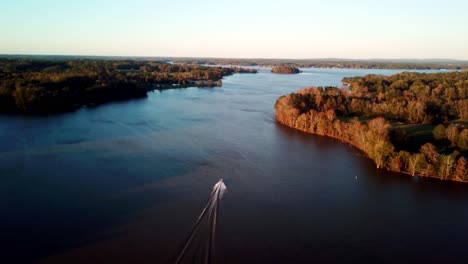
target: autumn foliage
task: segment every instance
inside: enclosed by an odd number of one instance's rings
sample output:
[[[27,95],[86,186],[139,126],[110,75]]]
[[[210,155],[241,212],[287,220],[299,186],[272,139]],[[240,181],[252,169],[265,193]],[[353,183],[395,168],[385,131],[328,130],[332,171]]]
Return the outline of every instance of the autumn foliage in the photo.
[[[256,69],[246,69],[235,67],[204,67],[199,65],[173,64],[153,61],[131,60],[77,59],[62,60],[18,59],[0,59],[0,112],[11,112],[33,114],[53,113],[76,109],[84,105],[96,105],[111,101],[145,97],[148,91],[158,89],[168,89],[193,86],[206,87],[222,86],[222,77],[235,73],[256,73]]]
[[[271,71],[272,73],[283,74],[296,74],[300,73],[300,70],[297,68],[292,66],[284,65],[280,65],[278,66],[274,66]]]
[[[375,163],[377,168],[382,168],[392,171],[456,181],[468,181],[467,167],[468,131],[464,122],[450,122],[453,120],[466,118],[466,112],[468,105],[468,73],[464,72],[438,74],[421,74],[405,73],[389,77],[372,75],[364,77],[344,79],[352,89],[331,87],[307,88],[279,98],[275,104],[276,118],[282,124],[310,133],[332,137],[355,146],[367,154]],[[420,147],[419,152],[413,153],[401,147],[395,134],[396,124],[434,124],[434,138]],[[442,147],[438,149],[434,144]]]

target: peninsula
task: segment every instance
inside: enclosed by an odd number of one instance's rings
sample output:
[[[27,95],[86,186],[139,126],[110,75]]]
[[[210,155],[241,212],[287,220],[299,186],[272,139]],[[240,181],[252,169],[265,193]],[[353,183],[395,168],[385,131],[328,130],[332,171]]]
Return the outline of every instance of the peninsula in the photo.
[[[467,156],[468,152],[468,72],[458,72],[427,74],[407,72],[390,76],[373,75],[342,79],[349,88],[325,87],[311,87],[279,98],[275,104],[276,120],[280,123],[305,132],[332,137],[353,145],[368,155],[375,163],[376,167],[396,172],[463,182],[468,182]]]
[[[63,59],[54,57],[50,58],[14,58],[0,58],[0,112],[7,113],[34,114],[45,114],[69,111],[85,106],[92,106],[118,100],[146,97],[148,91],[198,86],[199,87],[209,87],[222,86],[222,77],[236,73],[257,73],[256,69],[247,69],[236,67],[210,67],[198,65],[180,64],[174,64],[158,61],[106,59],[87,59],[79,58]]]

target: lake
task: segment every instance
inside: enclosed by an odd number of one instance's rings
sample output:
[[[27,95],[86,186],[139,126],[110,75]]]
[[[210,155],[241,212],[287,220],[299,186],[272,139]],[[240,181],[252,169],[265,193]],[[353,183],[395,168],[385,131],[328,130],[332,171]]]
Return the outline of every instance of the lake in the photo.
[[[376,169],[373,163],[358,150],[333,139],[305,134],[275,123],[273,106],[278,97],[308,86],[341,85],[342,77],[361,76],[370,73],[390,75],[399,72],[395,70],[307,69],[299,75],[275,75],[261,68],[258,74],[238,74],[224,78],[222,88],[190,88],[150,92],[147,98],[114,103],[46,117],[0,116],[0,263],[170,263],[178,253],[219,178],[224,178],[228,191],[220,203],[215,246],[215,263],[340,263],[344,262],[395,263],[422,262],[447,263],[467,263],[466,240],[468,236],[468,185],[390,173]]]

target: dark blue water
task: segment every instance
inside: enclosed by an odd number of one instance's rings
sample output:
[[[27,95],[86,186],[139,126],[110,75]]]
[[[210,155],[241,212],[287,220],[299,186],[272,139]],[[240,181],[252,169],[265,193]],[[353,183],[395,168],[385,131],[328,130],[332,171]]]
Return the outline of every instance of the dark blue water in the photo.
[[[150,92],[149,98],[109,104],[94,108],[84,108],[75,112],[47,117],[0,116],[0,263],[42,262],[47,263],[169,263],[178,252],[217,180],[224,177],[228,190],[220,208],[216,241],[216,259],[218,263],[281,263],[344,262],[358,261],[376,263],[433,262],[467,262],[466,241],[468,234],[468,185],[408,177],[376,170],[374,164],[353,148],[331,139],[301,133],[274,123],[273,105],[279,96],[312,85],[340,85],[343,77],[375,73],[388,75],[399,71],[381,70],[305,69],[298,75],[274,75],[264,68],[256,75],[235,75],[223,79],[223,88],[205,89],[193,88]]]

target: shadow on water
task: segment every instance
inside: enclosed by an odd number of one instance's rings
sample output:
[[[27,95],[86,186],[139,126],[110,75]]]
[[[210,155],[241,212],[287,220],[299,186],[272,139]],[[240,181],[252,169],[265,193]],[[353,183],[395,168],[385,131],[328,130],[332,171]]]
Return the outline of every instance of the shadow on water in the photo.
[[[8,251],[2,251],[1,257],[2,263],[27,263],[74,248],[119,236],[126,230],[114,231],[110,227],[122,225],[133,218],[135,214],[148,207],[153,206],[159,201],[172,198],[162,192],[150,195],[141,193],[128,195],[124,198],[107,200],[100,203],[84,203],[82,199],[80,208],[76,208],[72,201],[67,201],[70,203],[68,208],[56,208],[57,204],[50,204],[46,205],[39,202],[31,207],[17,206],[10,210],[1,205],[4,210],[9,210],[9,214],[1,218],[0,224],[4,227],[14,226],[14,228],[0,228],[2,235],[2,242],[0,246]]]
[[[81,152],[77,146],[67,146],[65,150],[49,149],[42,152],[5,154],[0,152],[0,176],[3,182],[0,188],[0,208],[4,213],[0,220],[1,239],[0,244],[0,259],[2,263],[27,263],[68,250],[121,236],[127,232],[125,225],[146,209],[156,207],[160,202],[177,199],[167,186],[161,187],[158,183],[166,179],[195,170],[203,164],[195,160],[186,159],[182,162],[165,156],[159,157],[155,155],[148,157],[135,152],[111,157],[115,160],[120,160],[121,165],[115,164],[116,168],[99,165],[100,156],[89,150],[89,143],[79,159],[74,156]],[[158,162],[162,169],[158,170],[144,165],[152,162],[156,167]],[[69,153],[69,147],[75,149]],[[6,169],[13,166],[17,168]],[[68,156],[72,153],[73,157]]]
[[[462,263],[466,256],[459,247],[463,242],[468,225],[456,219],[467,219],[466,204],[468,200],[466,184],[449,183],[434,179],[419,178],[377,170],[371,160],[364,157],[362,152],[335,139],[307,134],[276,124],[276,148],[271,167],[268,171],[270,180],[262,185],[262,199],[257,197],[243,204],[242,210],[231,204],[233,200],[247,199],[232,194],[226,202],[222,218],[221,240],[223,251],[218,263],[266,262],[270,263],[339,262],[355,261],[385,263],[429,261]],[[428,248],[434,251],[427,255]],[[434,241],[445,241],[439,245]]]
[[[416,193],[431,195],[435,195],[439,194],[443,197],[450,197],[454,199],[465,197],[468,193],[468,186],[463,183],[448,181],[443,181],[439,179],[415,176],[399,173],[391,172],[376,168],[372,160],[366,156],[366,154],[353,146],[336,139],[323,136],[310,134],[296,130],[278,123],[276,123],[277,132],[283,136],[288,138],[288,142],[293,142],[305,146],[318,149],[323,155],[327,155],[328,152],[332,153],[339,159],[340,154],[344,152],[349,152],[345,155],[347,159],[350,153],[355,157],[352,161],[357,163],[357,167],[362,168],[364,172],[354,176],[361,177],[366,177],[366,182],[375,186],[379,186],[386,187],[398,185],[403,185],[410,188]]]

